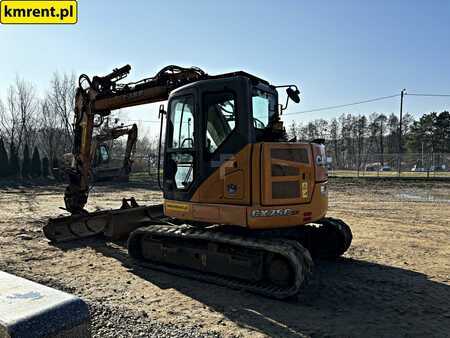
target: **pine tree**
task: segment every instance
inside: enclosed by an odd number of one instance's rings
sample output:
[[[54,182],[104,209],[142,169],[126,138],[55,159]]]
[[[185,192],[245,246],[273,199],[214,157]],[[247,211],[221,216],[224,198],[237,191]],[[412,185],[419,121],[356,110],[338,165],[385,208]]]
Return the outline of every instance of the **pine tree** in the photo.
[[[32,158],[31,171],[31,175],[34,179],[35,178],[41,177],[42,173],[42,169],[40,156],[37,147],[34,147]]]
[[[27,179],[30,177],[31,171],[31,162],[29,148],[28,144],[25,144],[25,146],[23,152],[22,171],[21,169],[22,178]]]
[[[4,178],[4,177],[8,176],[9,172],[9,164],[8,155],[6,151],[4,143],[2,138],[0,138],[0,178]]]
[[[9,169],[9,176],[16,177],[18,177],[20,173],[20,166],[18,152],[13,142],[11,142],[10,146],[10,150]]]
[[[49,176],[49,161],[48,157],[44,157],[42,161],[42,175],[45,179],[46,178]]]

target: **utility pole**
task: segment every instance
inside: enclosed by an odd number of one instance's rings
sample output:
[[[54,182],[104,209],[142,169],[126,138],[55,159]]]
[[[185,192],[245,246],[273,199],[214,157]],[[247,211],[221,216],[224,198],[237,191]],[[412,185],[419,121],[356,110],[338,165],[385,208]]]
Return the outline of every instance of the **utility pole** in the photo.
[[[422,140],[421,145],[421,168],[425,168],[424,163],[424,143]]]
[[[400,110],[399,124],[398,141],[398,174],[400,177],[401,169],[401,164],[402,144],[402,129],[403,109],[403,102],[404,96],[406,93],[406,89],[402,89],[400,95],[401,93]]]

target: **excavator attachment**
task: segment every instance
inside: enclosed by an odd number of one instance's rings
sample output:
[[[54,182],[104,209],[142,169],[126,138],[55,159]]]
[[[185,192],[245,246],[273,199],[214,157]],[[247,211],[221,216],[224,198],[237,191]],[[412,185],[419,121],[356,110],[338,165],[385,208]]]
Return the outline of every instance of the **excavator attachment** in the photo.
[[[99,235],[103,235],[113,240],[125,238],[134,230],[140,227],[149,225],[157,219],[160,220],[163,218],[163,204],[147,206],[139,206],[133,198],[128,200],[124,199],[120,209],[106,210],[83,214],[72,215],[50,219],[43,229],[45,236],[53,242],[62,242],[85,238]]]

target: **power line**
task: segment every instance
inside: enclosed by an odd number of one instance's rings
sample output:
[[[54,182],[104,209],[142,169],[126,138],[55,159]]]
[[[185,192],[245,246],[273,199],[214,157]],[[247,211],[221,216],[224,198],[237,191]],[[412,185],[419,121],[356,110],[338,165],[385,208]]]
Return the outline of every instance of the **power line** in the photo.
[[[283,116],[291,115],[302,114],[313,112],[317,112],[321,111],[330,110],[362,104],[379,101],[396,97],[400,96],[402,94],[394,94],[392,95],[378,97],[370,99],[358,101],[350,103],[338,105],[322,107],[313,109],[283,114]],[[436,97],[450,97],[450,94],[436,94],[414,93],[405,93],[405,95],[412,96]],[[132,122],[153,123],[160,123],[160,121],[152,120],[127,120],[124,122]]]
[[[450,97],[450,94],[431,94],[415,93],[405,93],[405,95],[412,96],[417,96],[434,97]]]
[[[400,94],[395,94],[393,95],[385,96],[354,102],[351,103],[324,107],[308,110],[296,112],[283,114],[283,116],[289,115],[302,114],[312,112],[316,112],[320,111],[329,110],[345,107],[362,104],[372,102],[383,100],[400,96]]]

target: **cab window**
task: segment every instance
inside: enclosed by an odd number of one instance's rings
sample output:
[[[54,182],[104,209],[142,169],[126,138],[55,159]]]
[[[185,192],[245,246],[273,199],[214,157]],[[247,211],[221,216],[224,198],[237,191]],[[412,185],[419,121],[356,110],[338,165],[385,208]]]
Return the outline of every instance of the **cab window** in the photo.
[[[168,138],[167,151],[169,152],[167,162],[167,166],[165,169],[165,176],[168,180],[170,185],[178,190],[187,190],[193,181],[194,177],[194,157],[193,153],[194,143],[194,109],[192,96],[175,97],[170,104],[170,115],[168,129]]]
[[[258,88],[253,88],[252,101],[253,123],[255,129],[263,129],[268,126],[269,123],[275,115],[276,106],[275,108],[275,99],[274,95],[264,91]]]
[[[206,147],[207,153],[211,154],[214,153],[227,138],[235,128],[236,122],[235,95],[231,92],[222,92],[218,93],[209,93],[204,95],[204,109],[206,116]]]
[[[172,125],[173,130],[173,134],[169,146],[171,148],[177,148],[181,149],[186,148],[194,148],[194,129],[193,106],[193,99],[189,96],[177,98],[172,101],[171,106],[171,112],[170,121]]]

